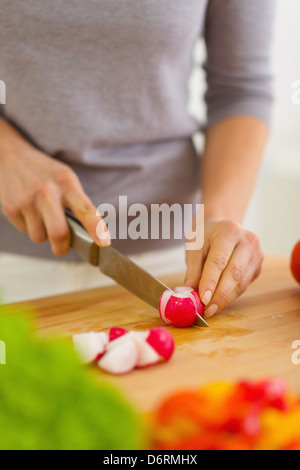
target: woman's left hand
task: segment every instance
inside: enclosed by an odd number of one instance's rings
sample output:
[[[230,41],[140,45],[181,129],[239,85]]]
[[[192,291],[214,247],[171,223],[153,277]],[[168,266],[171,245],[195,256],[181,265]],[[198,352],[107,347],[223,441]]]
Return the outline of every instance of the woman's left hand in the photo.
[[[204,247],[200,250],[187,250],[186,255],[187,273],[186,271],[185,285],[190,286],[198,290],[201,299],[205,305],[205,316],[208,318],[221,311],[244,292],[252,281],[258,277],[261,271],[264,256],[260,246],[260,242],[257,235],[244,229],[240,224],[228,220],[218,221],[211,221],[205,222],[204,239]]]

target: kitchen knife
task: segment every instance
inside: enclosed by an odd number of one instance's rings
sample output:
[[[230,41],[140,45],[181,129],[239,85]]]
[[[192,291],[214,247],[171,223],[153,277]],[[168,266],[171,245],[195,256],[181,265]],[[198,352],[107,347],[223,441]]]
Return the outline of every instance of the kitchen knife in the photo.
[[[86,230],[74,216],[67,211],[66,216],[71,234],[71,247],[75,250],[82,260],[96,267],[99,267],[102,273],[108,276],[137,296],[158,310],[160,296],[166,290],[170,290],[170,288],[155,278],[150,274],[111,246],[105,247],[100,247],[96,245]],[[198,315],[202,325],[208,327],[208,325],[202,317]]]

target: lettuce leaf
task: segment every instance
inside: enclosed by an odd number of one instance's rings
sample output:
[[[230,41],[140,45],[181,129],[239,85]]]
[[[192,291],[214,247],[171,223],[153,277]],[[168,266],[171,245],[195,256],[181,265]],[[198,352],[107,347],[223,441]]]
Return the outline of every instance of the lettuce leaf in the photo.
[[[8,311],[6,306],[5,313],[0,311],[0,341],[4,343],[6,350],[6,364],[0,364],[0,449],[34,450],[47,449],[63,450],[76,449],[110,450],[139,449],[141,445],[141,425],[138,414],[115,387],[96,377],[95,370],[81,366],[71,344],[66,340],[41,340],[34,334],[34,318],[28,312]]]

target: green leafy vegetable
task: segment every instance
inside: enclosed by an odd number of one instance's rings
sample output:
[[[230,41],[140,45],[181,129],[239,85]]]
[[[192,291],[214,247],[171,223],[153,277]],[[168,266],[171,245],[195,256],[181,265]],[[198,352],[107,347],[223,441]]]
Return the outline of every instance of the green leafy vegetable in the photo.
[[[139,449],[141,445],[141,427],[138,415],[114,387],[95,378],[88,369],[81,367],[71,344],[63,340],[40,341],[34,334],[33,320],[23,313],[13,311],[0,314],[0,340],[6,344],[6,365],[0,364],[0,449],[83,449],[108,450]]]

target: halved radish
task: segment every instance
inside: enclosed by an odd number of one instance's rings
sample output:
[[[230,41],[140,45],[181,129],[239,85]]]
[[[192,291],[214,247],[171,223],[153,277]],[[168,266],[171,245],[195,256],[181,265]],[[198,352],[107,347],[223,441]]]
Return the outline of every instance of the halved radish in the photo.
[[[98,366],[103,370],[109,373],[118,375],[127,373],[134,369],[137,365],[139,357],[139,351],[136,342],[131,333],[127,333],[127,334],[120,337],[109,343],[105,354],[98,362]]]
[[[183,287],[178,287],[173,290],[166,290],[161,296],[159,303],[159,312],[162,319],[166,324],[178,327],[187,327],[191,326],[196,322],[197,314],[203,316],[204,310],[204,306],[197,292],[193,288],[182,286]]]
[[[125,329],[120,327],[112,327],[109,332],[109,341],[112,341],[121,336],[129,332]]]
[[[152,365],[162,361],[166,361],[170,359],[174,351],[175,345],[173,337],[169,331],[164,328],[159,327],[155,328],[151,328],[150,330],[139,332],[135,332],[134,335],[139,351],[139,358],[138,362],[137,367],[144,367]]]
[[[147,338],[147,342],[164,360],[168,361],[173,354],[175,348],[175,344],[174,339],[172,335],[166,328],[160,327],[150,328]]]
[[[109,340],[107,333],[103,332],[88,332],[84,333],[76,334],[72,336],[74,347],[82,363],[86,364],[91,363],[98,360],[104,353]]]
[[[144,332],[134,332],[134,338],[136,342],[138,348],[139,356],[137,364],[137,367],[145,367],[161,362],[162,358],[152,346],[148,343],[147,339],[149,335],[149,330]]]

